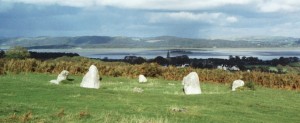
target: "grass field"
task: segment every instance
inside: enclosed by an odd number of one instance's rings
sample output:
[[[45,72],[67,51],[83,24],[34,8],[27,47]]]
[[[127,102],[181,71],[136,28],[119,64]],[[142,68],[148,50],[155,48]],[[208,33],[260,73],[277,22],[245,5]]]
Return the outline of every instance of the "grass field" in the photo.
[[[27,73],[17,74],[18,75],[11,74],[0,76],[0,122],[38,122],[42,123],[47,122],[72,122],[87,122],[91,123],[95,122],[108,123],[116,122],[159,123],[193,122],[197,123],[202,122],[252,122],[277,122],[281,123],[286,122],[300,122],[300,91],[279,90],[259,87],[254,91],[246,89],[242,89],[235,92],[230,92],[230,85],[216,84],[201,82],[202,95],[184,95],[182,91],[182,86],[180,81],[167,81],[159,79],[149,79],[149,83],[140,84],[134,79],[123,78],[103,77],[100,89],[87,89],[79,87],[82,76],[69,76],[74,81],[65,81],[59,85],[50,84],[48,81],[56,78],[56,75],[50,74]],[[135,87],[144,89],[143,93],[132,92]]]

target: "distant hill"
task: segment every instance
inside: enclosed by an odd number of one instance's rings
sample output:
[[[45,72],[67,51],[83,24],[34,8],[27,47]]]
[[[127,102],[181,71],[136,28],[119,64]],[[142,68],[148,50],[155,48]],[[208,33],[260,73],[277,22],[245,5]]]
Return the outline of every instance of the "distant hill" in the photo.
[[[32,37],[10,38],[0,38],[0,47],[23,46],[32,49],[43,49],[66,48],[248,48],[281,47],[300,47],[300,39],[296,38],[286,37],[252,37],[236,38],[231,40],[217,39],[202,39],[182,38],[171,36],[150,37],[146,38],[134,37],[124,37],[120,36],[116,37],[104,36],[79,36],[75,37]]]

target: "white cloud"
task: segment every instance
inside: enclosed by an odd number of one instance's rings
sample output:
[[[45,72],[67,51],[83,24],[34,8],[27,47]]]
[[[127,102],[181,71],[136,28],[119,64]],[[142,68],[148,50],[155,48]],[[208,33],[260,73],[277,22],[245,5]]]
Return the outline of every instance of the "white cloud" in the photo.
[[[230,16],[226,18],[227,21],[231,23],[234,23],[238,21],[238,19],[237,18],[233,16]]]
[[[162,10],[186,11],[191,10],[200,10],[213,9],[219,7],[233,5],[242,5],[249,6],[249,8],[255,7],[261,12],[277,12],[284,11],[291,12],[300,11],[300,0],[0,0],[1,1],[13,3],[25,3],[29,4],[48,5],[53,5],[53,4],[57,5],[77,7],[82,7],[86,8],[93,7],[98,7],[109,6],[121,8],[134,9]]]
[[[299,37],[300,27],[300,22],[285,22],[287,23],[283,23],[281,24],[275,25],[272,27],[270,27],[270,32],[272,32],[272,34],[280,35],[282,36],[286,36]]]
[[[1,0],[3,1],[17,3],[37,4],[48,5],[54,4],[66,6],[81,7],[102,6],[110,6],[122,8],[141,9],[147,9],[166,10],[196,10],[205,9],[223,6],[226,5],[240,5],[247,4],[251,2],[251,0],[126,0],[128,1],[122,0]]]
[[[106,25],[102,28],[109,31],[103,31],[101,34],[113,35],[118,34],[126,34],[130,35],[134,34],[149,35],[159,35],[178,34],[175,29],[192,28],[199,28],[204,30],[200,33],[214,36],[221,35],[227,36],[234,35],[268,35],[273,34],[298,36],[300,27],[298,15],[297,15],[300,10],[300,0],[126,0],[43,0],[0,0],[0,13],[11,12],[13,13],[13,8],[18,6],[14,6],[15,3],[26,3],[19,6],[26,6],[29,4],[38,5],[33,7],[37,7],[51,5],[67,6],[71,7],[84,8],[82,9],[76,9],[76,15],[71,14],[75,20],[83,20],[78,24],[79,21],[70,22],[70,25],[79,25],[83,24],[89,27],[93,27],[96,24]],[[193,35],[194,31],[192,31],[181,35]],[[6,26],[7,29],[15,27],[14,25]],[[119,31],[121,26],[124,29],[127,29],[123,32]],[[52,8],[51,7],[46,7],[42,12]],[[25,8],[16,9],[17,12],[21,11]],[[111,28],[114,24],[119,24],[115,28]],[[13,22],[6,18],[7,23]],[[178,24],[178,27],[174,27],[173,23]],[[83,15],[78,15],[77,11],[79,11]],[[37,9],[28,9],[29,12]],[[38,13],[38,15],[51,13]],[[65,7],[60,7],[63,12]],[[0,24],[5,25],[4,20]],[[74,10],[67,8],[70,12]],[[211,29],[210,33],[205,31]],[[23,16],[32,16],[30,14]],[[91,32],[95,31],[94,27]],[[60,20],[68,20],[63,18]],[[91,18],[89,19],[81,19],[83,18]],[[101,23],[97,21],[101,19]],[[145,11],[138,11],[140,10],[147,10]],[[11,9],[12,11],[6,11]]]
[[[64,6],[81,7],[90,7],[96,5],[95,2],[98,0],[3,0],[1,1],[12,3],[23,3],[27,4],[44,5],[60,5]]]
[[[0,0],[0,3],[4,2],[15,3],[25,3],[29,4],[48,5],[53,5],[53,4],[57,5],[77,7],[83,7],[87,8],[92,7],[98,7],[109,6],[121,8],[136,9],[161,10],[170,10],[179,11],[196,10],[200,10],[211,9],[224,6],[233,5],[242,5],[249,6],[249,8],[256,7],[259,11],[264,12],[277,12],[284,11],[291,12],[300,11],[300,0]]]
[[[265,0],[267,1],[262,1],[257,4],[257,8],[258,7],[260,11],[265,12],[292,12],[296,12],[300,10],[300,1],[298,0]]]
[[[96,2],[100,5],[109,6],[115,6],[123,8],[145,9],[146,9],[175,10],[198,10],[212,8],[227,5],[231,4],[235,4],[239,5],[242,4],[246,4],[250,2],[252,0],[132,0],[128,1],[120,0],[100,0]]]
[[[12,8],[13,7],[12,3],[6,2],[1,2],[1,0],[0,1],[0,13],[3,12],[4,12]]]
[[[229,16],[225,14],[221,13],[206,13],[208,12],[201,13],[183,12],[161,12],[157,13],[151,13],[149,16],[150,19],[149,20],[150,23],[156,23],[174,21],[186,21],[203,23],[216,24],[221,25],[225,25],[228,23],[233,23],[238,21],[238,19],[237,18],[233,16]]]

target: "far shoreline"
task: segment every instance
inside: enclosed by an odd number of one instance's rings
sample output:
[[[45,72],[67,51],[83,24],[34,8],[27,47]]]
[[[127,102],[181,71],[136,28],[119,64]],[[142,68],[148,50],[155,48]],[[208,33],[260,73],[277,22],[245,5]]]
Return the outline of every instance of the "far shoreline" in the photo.
[[[31,49],[28,51],[43,52],[56,52],[73,53],[77,53],[82,56],[90,58],[101,58],[118,59],[122,59],[126,56],[134,56],[143,57],[147,59],[152,58],[159,56],[166,57],[168,51],[175,50],[183,50],[183,53],[171,53],[172,56],[187,55],[191,58],[217,58],[228,59],[229,55],[236,56],[248,56],[257,57],[264,60],[270,60],[275,58],[284,57],[300,57],[300,48],[293,47],[295,48],[82,48],[54,49]]]

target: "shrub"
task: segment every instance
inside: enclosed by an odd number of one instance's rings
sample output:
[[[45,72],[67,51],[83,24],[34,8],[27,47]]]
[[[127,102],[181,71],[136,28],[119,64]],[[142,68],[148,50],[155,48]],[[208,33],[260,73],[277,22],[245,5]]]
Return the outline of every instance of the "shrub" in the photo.
[[[3,58],[5,54],[6,53],[2,50],[0,50],[0,58]]]
[[[4,69],[4,62],[5,64],[4,60],[0,59],[0,75],[5,74]]]
[[[8,58],[18,59],[22,59],[29,58],[30,56],[30,54],[26,48],[20,46],[16,46],[14,47],[13,47],[9,49],[5,52],[5,56]]]
[[[162,72],[160,68],[162,67],[156,63],[151,63],[149,64],[145,63],[141,65],[139,70],[142,72],[139,74],[143,74],[148,77],[156,77],[160,76]]]
[[[251,90],[255,90],[255,83],[251,81],[250,82],[246,82],[245,85],[245,87],[249,88]]]

